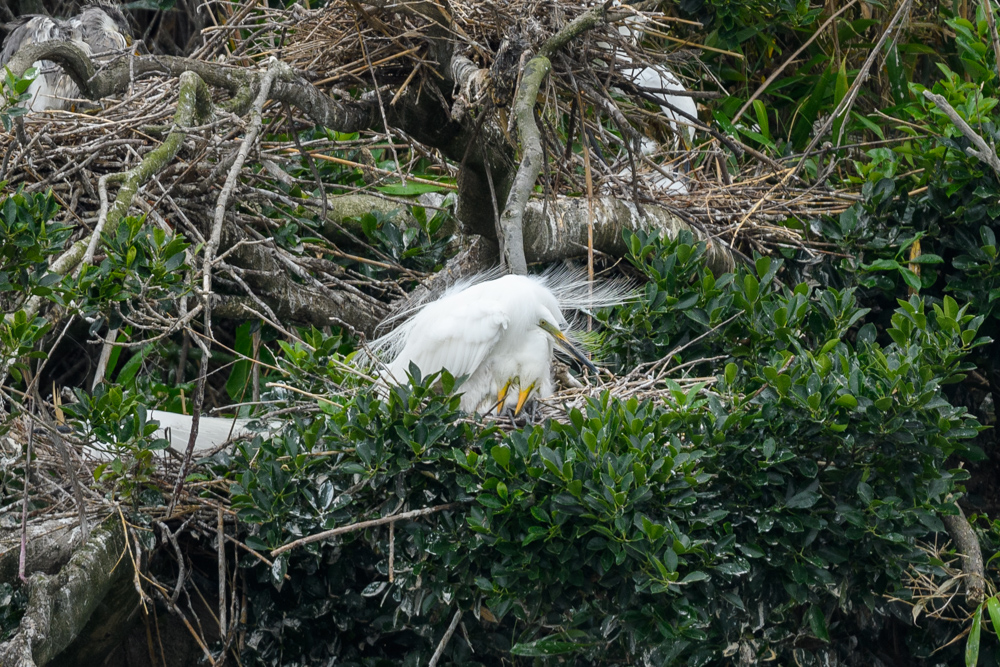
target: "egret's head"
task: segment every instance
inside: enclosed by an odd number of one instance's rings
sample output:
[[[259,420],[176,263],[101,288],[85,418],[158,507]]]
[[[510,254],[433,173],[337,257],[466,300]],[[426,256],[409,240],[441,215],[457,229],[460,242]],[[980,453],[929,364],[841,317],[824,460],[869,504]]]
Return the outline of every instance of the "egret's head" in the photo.
[[[555,343],[565,352],[579,361],[593,373],[597,374],[597,368],[566,336],[559,327],[554,325],[551,321],[543,318],[539,322],[538,326],[552,337]]]

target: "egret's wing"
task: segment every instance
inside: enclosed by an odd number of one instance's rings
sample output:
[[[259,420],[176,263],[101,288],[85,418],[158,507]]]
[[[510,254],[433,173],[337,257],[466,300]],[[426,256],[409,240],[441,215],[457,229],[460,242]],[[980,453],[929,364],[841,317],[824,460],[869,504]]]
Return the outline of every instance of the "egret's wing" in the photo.
[[[689,137],[693,135],[694,129],[691,125],[691,118],[697,118],[697,108],[693,98],[683,94],[686,90],[679,78],[665,67],[658,66],[639,68],[631,68],[622,70],[622,74],[640,88],[649,89],[650,94],[662,101],[665,105],[661,106],[661,110],[668,119],[673,130],[678,132],[678,122],[683,130]],[[682,95],[671,95],[669,91],[677,91]]]
[[[253,420],[203,416],[199,420],[199,429],[195,444],[195,452],[201,452],[214,449],[226,442],[254,434],[247,425]],[[192,427],[192,416],[151,409],[148,413],[148,419],[158,421],[160,426],[155,435],[169,439],[172,448],[182,452],[186,450]]]
[[[400,353],[388,367],[396,381],[404,378],[412,361],[424,375],[446,369],[454,376],[471,375],[484,361],[496,345],[509,323],[509,317],[498,304],[487,302],[465,303],[458,307],[447,301],[432,303],[411,320],[407,338]]]

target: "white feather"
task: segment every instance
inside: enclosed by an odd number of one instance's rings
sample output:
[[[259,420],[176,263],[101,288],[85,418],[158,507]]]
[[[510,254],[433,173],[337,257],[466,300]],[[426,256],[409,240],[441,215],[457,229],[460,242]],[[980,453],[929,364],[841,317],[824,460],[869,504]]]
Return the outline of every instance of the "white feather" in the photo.
[[[246,427],[252,420],[201,416],[194,449],[197,453],[213,450],[226,442],[255,433]],[[182,452],[186,451],[192,428],[192,416],[156,410],[149,410],[147,419],[159,421],[160,426],[154,437],[168,438],[172,449]]]
[[[640,88],[650,89],[649,94],[663,102],[661,109],[674,132],[679,132],[679,127],[683,129],[689,141],[693,140],[694,134],[694,129],[691,118],[697,118],[697,108],[692,97],[685,95],[672,95],[664,91],[686,92],[685,88],[678,77],[663,66],[654,65],[649,67],[635,68],[629,68],[621,70],[624,77]],[[684,113],[678,113],[675,109]]]

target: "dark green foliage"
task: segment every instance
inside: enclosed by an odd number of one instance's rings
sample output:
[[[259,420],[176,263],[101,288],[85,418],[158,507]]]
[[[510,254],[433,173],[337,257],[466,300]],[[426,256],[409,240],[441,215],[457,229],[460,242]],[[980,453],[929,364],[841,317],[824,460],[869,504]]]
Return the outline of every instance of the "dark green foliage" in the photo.
[[[13,125],[13,119],[24,115],[28,110],[26,106],[21,106],[31,101],[31,94],[27,91],[36,74],[36,70],[32,68],[27,69],[22,78],[15,78],[10,70],[6,65],[3,69],[3,76],[0,80],[0,123],[6,132],[11,132]]]
[[[929,314],[920,298],[901,302],[885,335],[865,322],[853,292],[778,286],[780,263],[761,258],[753,271],[715,278],[703,267],[701,245],[635,237],[633,263],[651,278],[643,299],[603,317],[619,327],[650,331],[651,341],[639,346],[614,333],[606,341],[612,353],[631,364],[657,360],[680,343],[689,343],[674,363],[705,359],[696,375],[717,375],[715,385],[670,383],[655,403],[602,397],[561,423],[549,422],[509,433],[458,418],[457,400],[432,388],[452,385],[451,377],[415,378],[412,386],[320,403],[322,414],[299,421],[278,438],[252,442],[238,458],[233,500],[243,520],[257,525],[247,543],[263,551],[311,533],[414,509],[455,505],[396,525],[393,538],[395,581],[388,582],[388,526],[352,532],[282,554],[270,569],[254,558],[243,559],[252,583],[253,621],[248,664],[318,664],[335,657],[347,664],[425,663],[455,611],[462,609],[468,640],[452,638],[445,659],[465,664],[494,664],[550,655],[573,655],[579,664],[627,664],[647,655],[657,664],[707,664],[737,650],[762,660],[773,652],[786,662],[840,658],[850,664],[870,664],[878,655],[878,631],[892,616],[909,617],[885,596],[907,597],[901,574],[909,567],[931,566],[916,540],[932,539],[967,473],[944,464],[948,456],[969,454],[965,442],[979,431],[976,421],[946,400],[941,387],[967,371],[963,356],[985,341],[975,336],[980,320],[950,300]],[[911,646],[912,655],[926,655],[935,647],[930,640]]]
[[[109,462],[98,465],[94,472],[94,480],[109,485],[112,496],[119,496],[137,506],[141,502],[146,505],[162,502],[162,496],[155,486],[150,484],[154,470],[153,452],[169,448],[169,441],[163,438],[152,438],[159,424],[147,418],[147,411],[141,397],[135,393],[123,391],[121,387],[101,384],[91,393],[79,389],[75,391],[77,402],[66,405],[65,411],[82,429],[81,435],[92,445],[112,457]]]
[[[360,221],[361,227],[367,239],[373,246],[399,262],[403,266],[422,271],[432,271],[438,269],[443,263],[450,239],[438,233],[449,214],[439,210],[429,217],[426,209],[421,206],[414,205],[409,209],[417,222],[418,227],[402,227],[393,221],[394,215],[385,216],[376,211],[365,214]],[[359,266],[362,271],[376,277],[372,264]]]
[[[71,280],[64,281],[67,294],[84,296],[77,305],[82,313],[93,319],[91,330],[97,332],[106,321],[111,328],[120,328],[123,314],[127,314],[135,303],[159,303],[166,307],[192,288],[184,279],[187,242],[182,236],[169,235],[157,226],[147,225],[144,218],[126,217],[119,222],[117,229],[106,231],[102,237],[106,255],[99,265],[84,267],[75,283]]]
[[[48,286],[58,281],[59,276],[49,273],[47,264],[49,257],[60,252],[72,232],[69,226],[50,220],[59,208],[51,193],[27,195],[19,192],[0,200],[0,292],[16,291],[24,293],[48,293]]]

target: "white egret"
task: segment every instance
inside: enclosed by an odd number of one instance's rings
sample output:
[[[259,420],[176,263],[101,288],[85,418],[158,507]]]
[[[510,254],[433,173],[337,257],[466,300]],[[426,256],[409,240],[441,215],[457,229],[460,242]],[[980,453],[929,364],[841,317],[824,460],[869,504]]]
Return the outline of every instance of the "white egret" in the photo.
[[[249,419],[200,416],[199,427],[194,449],[195,452],[204,452],[214,450],[224,443],[246,436],[251,436],[255,433],[248,428]],[[171,448],[182,453],[187,447],[192,427],[193,416],[157,410],[149,410],[147,419],[159,421],[159,427],[153,436],[169,439]]]
[[[404,383],[411,364],[415,365],[423,376],[446,369],[454,376],[468,376],[460,388],[462,410],[484,412],[497,405],[498,411],[510,406],[517,415],[529,397],[547,397],[553,393],[552,360],[556,348],[596,372],[596,368],[570,339],[565,310],[619,304],[627,298],[628,288],[621,283],[606,283],[592,289],[582,276],[564,271],[535,276],[485,274],[455,285],[436,300],[419,307],[411,317],[393,331],[372,343],[376,355],[387,360],[381,376],[385,382]]]
[[[99,58],[124,49],[131,44],[131,29],[119,4],[111,0],[93,0],[77,15],[65,20],[52,18],[42,15],[29,15],[21,17],[10,24],[12,30],[4,41],[0,54],[0,66],[5,65],[22,46],[54,40],[71,40],[88,55]],[[69,76],[51,61],[40,61],[33,64],[38,73],[28,90],[31,95],[29,109],[33,111],[69,108],[72,98],[79,97],[79,89]]]

